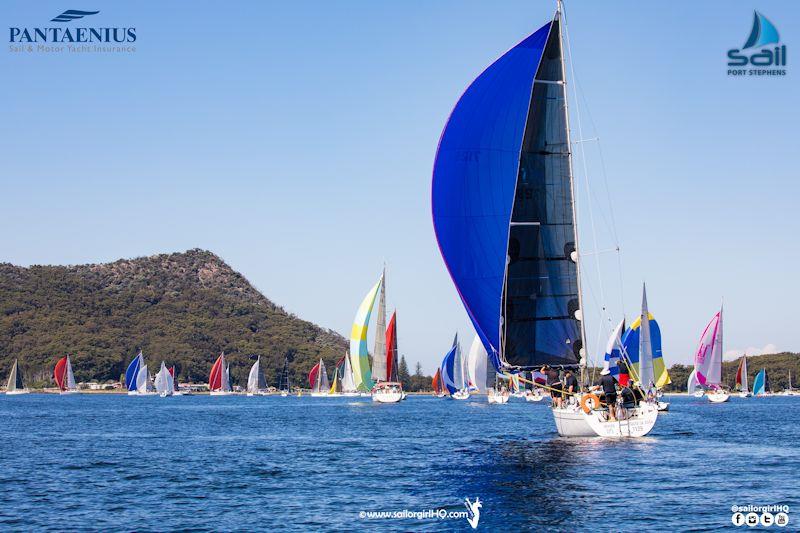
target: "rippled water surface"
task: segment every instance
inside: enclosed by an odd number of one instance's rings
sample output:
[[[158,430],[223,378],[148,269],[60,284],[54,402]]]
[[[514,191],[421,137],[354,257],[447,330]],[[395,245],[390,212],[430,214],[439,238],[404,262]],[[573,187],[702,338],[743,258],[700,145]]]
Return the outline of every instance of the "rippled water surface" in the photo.
[[[788,504],[791,530],[800,524],[800,397],[751,399],[733,398],[729,404],[713,405],[702,399],[672,397],[672,411],[661,416],[651,436],[637,440],[559,439],[548,407],[513,399],[505,406],[488,405],[483,397],[464,402],[415,396],[398,405],[372,404],[368,398],[224,397],[195,396],[167,398],[88,395],[32,395],[0,398],[0,530],[181,530],[247,531],[273,528],[303,530],[471,530],[466,520],[365,520],[358,512],[439,509],[464,511],[464,497],[483,501],[479,530],[699,530],[731,527],[731,505]]]

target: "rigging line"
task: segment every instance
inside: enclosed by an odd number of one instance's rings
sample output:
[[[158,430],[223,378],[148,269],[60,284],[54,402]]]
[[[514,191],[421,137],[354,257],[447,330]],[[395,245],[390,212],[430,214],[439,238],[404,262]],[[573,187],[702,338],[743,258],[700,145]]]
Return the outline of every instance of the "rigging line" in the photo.
[[[621,257],[621,250],[617,228],[616,219],[612,205],[604,154],[600,138],[598,135],[597,140],[597,146],[603,184],[610,212],[609,214],[611,223],[610,227],[615,244],[618,250],[617,256],[618,268],[618,274],[620,286],[620,301],[621,309],[624,315],[624,288],[623,269]],[[597,128],[592,115],[585,93],[575,84],[584,103],[584,108],[588,119],[593,131],[596,132]]]
[[[564,34],[569,62],[570,73],[572,78],[573,89],[573,93],[575,101],[575,114],[578,126],[578,134],[580,139],[584,139],[580,106],[577,89],[577,80],[574,70],[574,61],[571,49],[571,40],[569,35],[568,24],[566,13],[562,6],[564,22]],[[593,209],[591,204],[590,187],[589,183],[585,149],[582,142],[579,146],[586,190],[588,208],[589,212],[590,223],[595,250],[599,249]],[[601,302],[605,304],[605,296],[599,260],[595,259],[597,273],[600,292]]]

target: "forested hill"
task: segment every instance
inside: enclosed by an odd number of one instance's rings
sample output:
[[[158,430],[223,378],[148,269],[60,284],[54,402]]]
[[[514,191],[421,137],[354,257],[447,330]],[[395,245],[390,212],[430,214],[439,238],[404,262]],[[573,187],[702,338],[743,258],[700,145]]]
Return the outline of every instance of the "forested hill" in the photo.
[[[789,373],[791,371],[793,388],[800,388],[800,354],[787,352],[747,357],[747,361],[749,384],[751,391],[755,375],[762,369],[766,369],[772,390],[778,392],[788,387]],[[667,391],[686,391],[688,377],[694,367],[686,365],[674,365],[668,369],[673,383],[666,388]],[[725,361],[723,364],[722,379],[725,386],[733,389],[737,371],[741,358],[731,361]]]
[[[207,251],[196,249],[182,253],[166,254],[102,264],[71,266],[34,266],[26,268],[0,263],[0,379],[4,379],[16,357],[30,383],[49,381],[56,360],[70,353],[77,381],[118,379],[139,349],[143,349],[146,360],[155,373],[162,360],[176,365],[182,381],[206,381],[213,361],[223,349],[229,358],[234,383],[245,384],[252,354],[261,355],[266,378],[271,385],[283,366],[284,356],[288,355],[294,384],[322,357],[330,369],[346,350],[346,340],[340,335],[295,317],[270,301],[216,255]]]

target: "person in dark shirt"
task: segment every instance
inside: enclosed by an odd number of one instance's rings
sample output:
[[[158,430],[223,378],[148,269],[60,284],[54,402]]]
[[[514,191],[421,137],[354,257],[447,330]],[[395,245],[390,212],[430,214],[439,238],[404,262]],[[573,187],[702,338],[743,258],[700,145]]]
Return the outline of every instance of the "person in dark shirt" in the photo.
[[[610,422],[616,420],[615,412],[616,408],[617,393],[615,380],[608,369],[602,369],[598,385],[602,390],[604,394],[604,400],[608,408]]]
[[[562,405],[562,385],[560,381],[559,375],[557,370],[551,367],[543,366],[541,372],[546,375],[547,385],[549,388],[554,408],[555,407],[560,408]]]
[[[565,370],[565,386],[564,384],[565,397],[573,396],[578,393],[580,389],[578,381],[572,370]]]

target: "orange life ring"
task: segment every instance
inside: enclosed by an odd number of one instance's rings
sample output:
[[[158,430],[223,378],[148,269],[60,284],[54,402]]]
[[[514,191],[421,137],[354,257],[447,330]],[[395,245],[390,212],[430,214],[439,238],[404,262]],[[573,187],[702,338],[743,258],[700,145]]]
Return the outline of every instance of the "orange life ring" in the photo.
[[[594,407],[600,407],[600,399],[595,393],[591,393],[583,396],[581,400],[581,407],[585,414],[589,414],[593,408],[587,404],[591,399]]]

